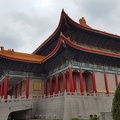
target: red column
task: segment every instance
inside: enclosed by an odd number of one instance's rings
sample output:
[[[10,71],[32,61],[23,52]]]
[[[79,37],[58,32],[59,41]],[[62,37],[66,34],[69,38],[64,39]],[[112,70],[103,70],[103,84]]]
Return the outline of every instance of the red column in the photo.
[[[86,93],[88,93],[88,82],[85,81],[85,83]]]
[[[29,95],[29,78],[27,76],[26,81],[26,94],[25,92],[26,96],[26,99],[28,99]]]
[[[13,99],[14,91],[14,87],[12,87],[12,97]],[[21,95],[21,94],[20,93],[20,95]]]
[[[50,78],[50,95],[54,94],[53,93],[53,89],[52,78]]]
[[[80,91],[83,95],[84,93],[84,86],[83,79],[82,70],[80,70]]]
[[[96,94],[97,93],[96,82],[95,76],[95,72],[93,70],[92,73],[92,80],[93,90]]]
[[[104,73],[104,80],[106,92],[106,94],[109,94],[108,84],[107,79],[107,75],[108,74]]]
[[[76,90],[76,73],[73,74],[74,86],[74,90]]]
[[[60,90],[59,82],[58,75],[55,75],[56,81],[56,86],[55,84],[56,87],[55,92],[57,95]]]
[[[118,79],[117,74],[115,74],[115,78],[116,88],[118,85]]]
[[[3,98],[4,90],[4,82],[2,82],[1,85],[1,98]]]
[[[72,68],[69,68],[69,75],[70,87],[70,92],[74,92],[75,91],[74,88],[74,82],[73,77]]]
[[[47,81],[45,79],[44,84],[44,95],[47,96]]]
[[[8,75],[6,75],[4,83],[4,99],[7,99],[8,93]]]
[[[20,83],[20,97],[22,94],[22,80]],[[12,89],[13,89],[13,88],[12,87]]]
[[[62,74],[63,80],[63,86],[64,92],[66,90],[67,92],[67,85],[65,72],[63,70]]]
[[[1,83],[0,85],[0,98],[1,96]]]
[[[14,89],[15,93],[15,98],[19,97],[18,96],[17,91],[17,86],[19,85],[16,84]],[[25,91],[26,91],[26,90],[25,89]]]

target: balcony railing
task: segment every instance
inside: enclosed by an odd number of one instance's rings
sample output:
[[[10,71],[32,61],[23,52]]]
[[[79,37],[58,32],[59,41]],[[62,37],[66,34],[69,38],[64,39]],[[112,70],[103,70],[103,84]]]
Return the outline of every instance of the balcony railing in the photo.
[[[34,96],[36,97],[32,96],[28,99],[35,99],[33,100],[38,99],[48,99],[53,98],[66,96],[77,97],[91,97],[89,98],[93,97],[91,98],[97,98],[108,97],[113,98],[114,96],[114,94],[112,93],[107,94],[105,93],[86,93],[72,92],[60,92],[57,94],[53,93],[52,95],[43,96],[39,97],[38,95],[38,97]]]

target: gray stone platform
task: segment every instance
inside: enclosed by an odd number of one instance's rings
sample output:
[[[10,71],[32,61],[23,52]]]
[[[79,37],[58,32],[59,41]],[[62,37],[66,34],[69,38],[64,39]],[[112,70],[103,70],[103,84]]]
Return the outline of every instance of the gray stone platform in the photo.
[[[51,96],[44,97],[38,98],[29,98],[27,101],[26,99],[12,100],[5,101],[1,100],[0,103],[0,120],[7,120],[7,118],[9,114],[13,114],[17,119],[19,118],[29,120],[30,118],[32,119],[36,118],[38,120],[52,120],[56,119],[69,120],[76,117],[78,118],[80,117],[88,119],[90,114],[95,115],[95,114],[99,116],[100,116],[102,112],[111,112],[111,108],[112,104],[113,94],[106,95],[105,93],[95,94],[86,94],[82,95],[79,93],[71,93],[63,92],[65,93],[60,93],[56,95],[54,94]]]

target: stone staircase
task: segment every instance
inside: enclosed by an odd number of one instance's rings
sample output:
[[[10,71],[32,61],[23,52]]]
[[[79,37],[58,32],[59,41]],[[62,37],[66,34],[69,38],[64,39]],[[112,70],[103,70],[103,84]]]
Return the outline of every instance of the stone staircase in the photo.
[[[1,98],[0,103],[0,120],[7,120],[8,117],[11,112],[21,111],[24,110],[28,110],[33,108],[33,103],[31,99],[16,99],[2,100]]]

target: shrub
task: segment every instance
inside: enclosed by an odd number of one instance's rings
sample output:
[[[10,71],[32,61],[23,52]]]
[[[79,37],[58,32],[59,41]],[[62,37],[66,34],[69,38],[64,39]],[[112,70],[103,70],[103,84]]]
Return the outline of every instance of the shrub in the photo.
[[[99,120],[99,117],[96,115],[91,115],[93,114],[89,115],[90,119],[91,120]]]
[[[115,92],[115,93],[112,104],[112,116],[114,120],[120,120],[120,83],[119,83],[117,88]]]

